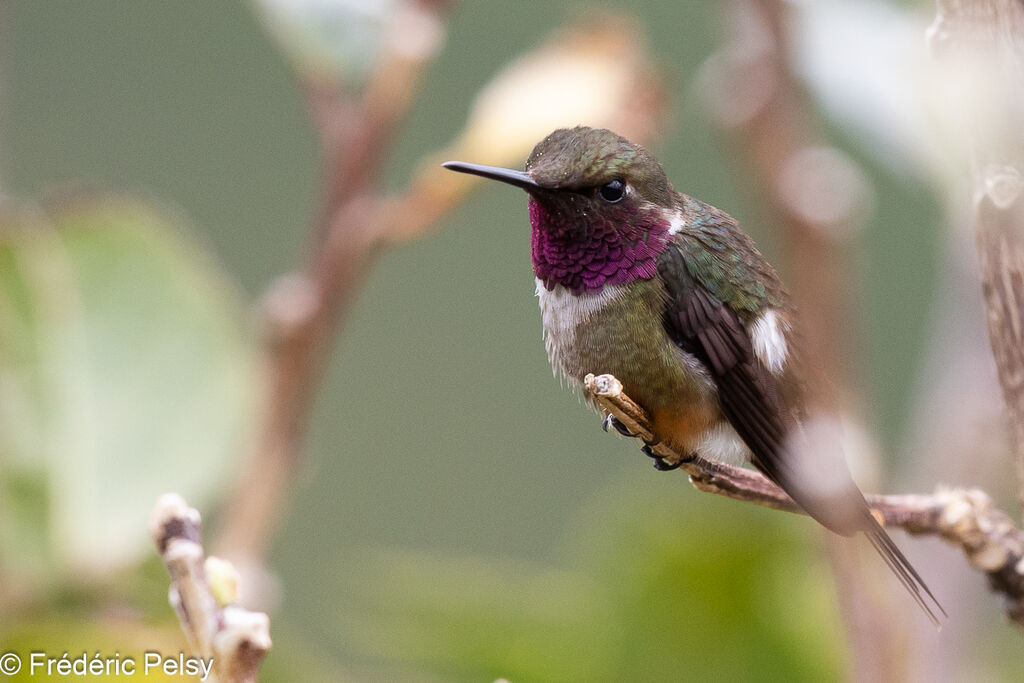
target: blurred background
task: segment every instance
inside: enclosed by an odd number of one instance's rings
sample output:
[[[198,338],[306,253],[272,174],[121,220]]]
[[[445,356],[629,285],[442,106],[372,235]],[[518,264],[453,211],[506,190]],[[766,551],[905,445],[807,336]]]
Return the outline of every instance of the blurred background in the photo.
[[[864,489],[881,492],[930,492],[938,483],[981,486],[1016,517],[1013,465],[1005,444],[956,143],[944,134],[924,36],[935,10],[929,2],[783,2],[784,60],[801,109],[813,121],[811,166],[821,185],[767,164],[745,108],[757,107],[725,78],[773,44],[742,3],[629,2],[629,19],[590,5],[524,1],[429,3],[429,25],[403,28],[424,40],[421,77],[369,190],[430,208],[414,239],[393,239],[353,294],[316,384],[299,465],[245,580],[256,586],[250,606],[270,612],[273,644],[263,680],[842,680],[857,676],[858,639],[848,637],[824,536],[808,520],[695,492],[679,473],[657,473],[632,443],[600,431],[600,419],[553,381],[539,332],[524,195],[505,187],[464,186],[432,170],[450,152],[467,160],[521,167],[540,126],[611,122],[632,108],[636,133],[660,158],[676,188],[732,213],[789,280],[814,283],[803,242],[838,263],[837,387],[864,448],[851,456]],[[42,2],[10,0],[0,5],[0,241],[0,650],[129,651],[183,647],[166,595],[167,577],[145,534],[155,496],[176,489],[203,512],[210,543],[226,520],[266,417],[266,296],[323,245],[312,236],[324,203],[322,132],[306,110],[317,89],[357,94],[369,86],[392,16],[417,3],[308,0],[218,3]],[[868,591],[897,612],[889,625],[905,680],[1021,680],[1020,636],[954,547],[896,535],[950,613],[950,624],[938,635],[867,558]],[[558,96],[517,82],[495,95],[494,79],[516,58],[531,52],[535,71],[559,57],[547,41],[560,26],[603,21],[595,41],[638,69],[621,75],[593,56],[596,73],[558,72],[565,81],[621,100],[609,114],[596,99],[593,119],[534,123]],[[769,205],[793,185],[806,219],[801,230],[774,229],[787,216]],[[562,37],[563,50],[593,48]]]

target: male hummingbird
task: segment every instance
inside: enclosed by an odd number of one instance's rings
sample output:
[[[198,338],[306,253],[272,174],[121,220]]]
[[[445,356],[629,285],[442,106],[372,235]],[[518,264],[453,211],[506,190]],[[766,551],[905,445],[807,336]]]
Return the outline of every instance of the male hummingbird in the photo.
[[[853,482],[837,444],[812,448],[801,424],[805,414],[794,314],[779,276],[729,214],[672,189],[661,165],[649,152],[608,130],[580,127],[556,130],[535,146],[522,171],[452,161],[443,167],[511,184],[528,192],[533,266],[547,352],[552,365],[577,386],[588,373],[612,373],[621,381],[625,392],[650,414],[657,437],[680,452],[712,459],[744,459],[787,492],[808,514],[833,532],[846,536],[862,531],[920,606],[935,623],[944,612],[920,576],[870,512],[862,493]],[[655,458],[659,470],[679,465]]]

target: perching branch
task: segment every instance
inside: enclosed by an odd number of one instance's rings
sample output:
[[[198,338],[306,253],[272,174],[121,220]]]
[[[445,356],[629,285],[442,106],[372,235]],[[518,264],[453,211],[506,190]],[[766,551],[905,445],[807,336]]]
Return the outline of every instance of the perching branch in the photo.
[[[934,494],[892,495],[867,495],[867,503],[886,527],[900,528],[913,535],[935,535],[961,548],[971,566],[987,575],[992,589],[1004,597],[1006,615],[1024,629],[1024,533],[1016,527],[1010,517],[996,507],[990,497],[981,490],[938,488]],[[664,443],[659,443],[651,449],[687,473],[692,484],[699,490],[775,509],[803,513],[786,493],[759,473],[739,467],[698,458],[689,461],[686,454],[676,452]],[[653,440],[655,436],[647,413],[623,392],[622,384],[612,375],[591,375],[584,379],[584,392],[597,402],[605,412],[614,416],[633,434],[645,440]]]
[[[214,557],[205,557],[201,541],[201,521],[199,513],[177,494],[166,494],[157,501],[151,526],[151,534],[171,577],[169,596],[192,652],[212,666],[209,680],[227,683],[255,683],[262,662],[271,645],[268,615],[261,613],[251,612],[233,604],[237,591],[237,576],[229,564]]]

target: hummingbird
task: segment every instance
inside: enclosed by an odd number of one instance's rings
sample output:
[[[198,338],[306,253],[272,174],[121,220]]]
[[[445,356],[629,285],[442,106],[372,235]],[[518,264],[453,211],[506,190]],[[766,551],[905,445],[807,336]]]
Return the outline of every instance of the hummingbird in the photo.
[[[621,381],[624,391],[650,415],[656,438],[692,458],[748,463],[784,490],[807,514],[831,531],[846,537],[862,532],[919,606],[936,625],[945,612],[914,567],[874,517],[848,469],[839,444],[822,447],[804,427],[808,412],[795,310],[777,273],[729,214],[673,189],[660,162],[648,150],[608,130],[580,126],[555,130],[533,148],[523,171],[456,161],[443,163],[445,168],[502,182],[526,190],[531,228],[531,253],[547,354],[554,369],[579,388],[587,374],[611,373]],[[657,469],[673,469],[679,465],[655,454],[647,447]]]

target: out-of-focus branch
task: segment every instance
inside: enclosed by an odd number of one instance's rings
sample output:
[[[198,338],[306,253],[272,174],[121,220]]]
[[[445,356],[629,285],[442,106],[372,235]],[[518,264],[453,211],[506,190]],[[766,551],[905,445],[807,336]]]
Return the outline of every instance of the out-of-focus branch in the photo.
[[[210,667],[210,680],[226,683],[255,683],[261,663],[271,646],[268,615],[246,610],[232,603],[237,592],[236,579],[229,565],[213,557],[205,558],[201,540],[201,522],[199,513],[176,494],[166,494],[157,501],[151,526],[151,534],[171,577],[169,597],[192,652],[203,660],[203,666]]]
[[[325,154],[323,214],[320,221],[320,233],[313,247],[318,247],[325,231],[335,229],[346,231],[334,220],[336,212],[355,197],[368,192],[376,179],[398,124],[405,118],[426,68],[438,52],[445,36],[441,11],[449,3],[431,2],[411,2],[399,7],[384,30],[381,52],[369,82],[356,103],[337,84],[317,79],[306,83],[306,101]]]
[[[801,312],[800,321],[806,354],[820,374],[842,390],[851,367],[847,360],[856,346],[847,331],[852,307],[846,274],[850,260],[844,246],[846,237],[856,233],[863,218],[867,184],[860,169],[847,155],[825,143],[818,120],[788,65],[789,37],[787,27],[789,4],[781,0],[732,0],[726,4],[727,41],[706,63],[701,74],[701,90],[712,121],[735,138],[735,149],[750,178],[749,187],[758,197],[758,228],[782,235],[790,266],[786,272],[787,284]],[[833,408],[836,399],[824,393],[824,387],[812,387],[812,401]]]
[[[868,187],[859,169],[844,153],[825,144],[818,121],[788,64],[790,38],[786,24],[793,5],[782,0],[733,0],[725,4],[727,38],[721,49],[708,60],[702,71],[702,92],[713,121],[734,137],[737,151],[750,179],[748,184],[757,199],[759,226],[782,236],[789,261],[785,279],[800,313],[801,361],[808,370],[807,399],[811,412],[838,413],[855,403],[847,381],[857,367],[855,335],[849,334],[849,321],[856,318],[850,297],[848,237],[856,232],[864,215]],[[829,560],[836,566],[837,591],[851,649],[851,679],[868,681],[897,678],[903,666],[892,632],[900,620],[877,616],[893,609],[865,584],[865,575],[848,566],[857,562],[848,546],[834,544],[828,547]]]
[[[1019,498],[1024,505],[1024,141],[1021,136],[1024,120],[1024,5],[1013,0],[938,0],[936,19],[928,31],[934,57],[948,70],[953,105],[961,110],[972,147],[970,162],[974,194],[974,219],[988,319],[989,337],[1010,422],[1010,433],[1017,467]]]
[[[916,535],[935,535],[961,548],[971,566],[987,575],[992,589],[1003,596],[1008,617],[1024,628],[1024,533],[1014,525],[1010,517],[996,507],[988,495],[977,489],[942,489],[930,495],[866,495],[869,506],[885,526],[899,528]],[[699,490],[775,509],[803,513],[789,496],[759,473],[739,467],[698,458],[689,460],[686,454],[676,452],[662,442],[651,448],[670,463],[680,463],[680,469],[689,475],[691,483]],[[615,416],[631,433],[644,440],[652,440],[654,436],[649,415],[623,392],[621,384],[613,375],[588,375],[584,381],[584,391],[608,414]]]
[[[1007,168],[1002,178],[999,171],[990,171],[988,189],[976,202],[976,225],[984,294],[988,313],[989,335],[1004,399],[1009,416],[1010,435],[1016,457],[1020,500],[1024,504],[1024,178]]]
[[[263,308],[268,346],[264,415],[253,445],[255,451],[227,509],[218,544],[221,553],[242,560],[257,559],[265,553],[281,515],[287,490],[301,461],[301,444],[310,405],[337,329],[377,256],[392,223],[386,219],[385,201],[374,189],[374,181],[386,155],[392,134],[407,112],[425,67],[437,53],[444,36],[443,14],[448,3],[408,1],[395,11],[384,31],[380,55],[370,81],[356,96],[334,81],[311,77],[304,84],[309,113],[321,141],[324,167],[324,185],[321,211],[313,230],[307,263],[301,270],[276,280],[265,295]]]

